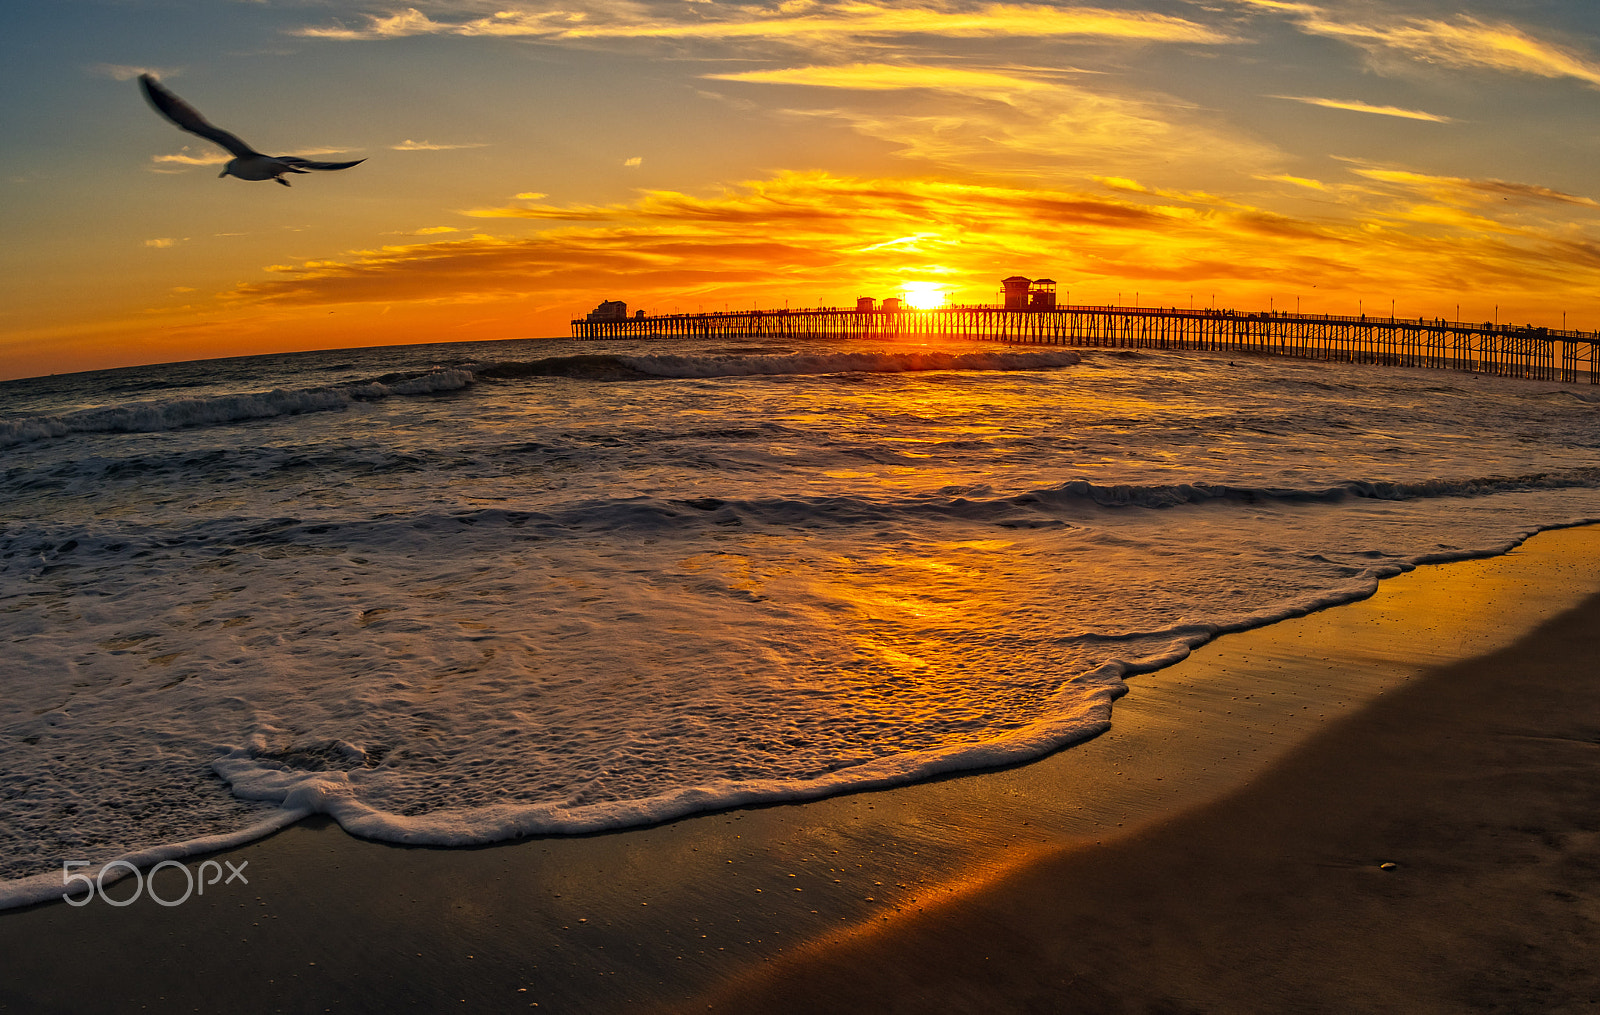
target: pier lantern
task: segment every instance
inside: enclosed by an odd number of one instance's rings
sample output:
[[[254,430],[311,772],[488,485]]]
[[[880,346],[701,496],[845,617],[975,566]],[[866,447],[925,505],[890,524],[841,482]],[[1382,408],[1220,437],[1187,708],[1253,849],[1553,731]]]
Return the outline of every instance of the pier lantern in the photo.
[[[1020,276],[1014,276],[1004,279],[1001,283],[1004,295],[1004,310],[1023,310],[1028,309],[1029,301],[1029,290],[1033,283],[1030,279]]]
[[[862,313],[872,313],[876,308],[876,300],[872,297],[858,297],[856,304],[856,311]]]
[[[1054,310],[1056,306],[1055,280],[1050,279],[1038,279],[1033,282],[1029,291],[1028,304],[1029,310]]]

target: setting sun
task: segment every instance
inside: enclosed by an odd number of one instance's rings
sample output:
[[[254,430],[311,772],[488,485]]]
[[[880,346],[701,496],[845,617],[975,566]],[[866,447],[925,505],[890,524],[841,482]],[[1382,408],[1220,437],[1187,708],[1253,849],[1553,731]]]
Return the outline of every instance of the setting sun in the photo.
[[[947,302],[947,290],[937,283],[915,282],[902,285],[902,297],[905,304],[914,309],[930,309],[942,306]]]

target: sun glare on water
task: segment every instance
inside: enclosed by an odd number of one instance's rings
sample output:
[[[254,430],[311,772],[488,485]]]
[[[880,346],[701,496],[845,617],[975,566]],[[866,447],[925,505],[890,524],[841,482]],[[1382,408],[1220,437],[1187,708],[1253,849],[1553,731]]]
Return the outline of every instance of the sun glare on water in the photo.
[[[946,290],[936,283],[916,282],[902,285],[902,299],[907,306],[914,309],[927,309],[943,306],[946,301]]]

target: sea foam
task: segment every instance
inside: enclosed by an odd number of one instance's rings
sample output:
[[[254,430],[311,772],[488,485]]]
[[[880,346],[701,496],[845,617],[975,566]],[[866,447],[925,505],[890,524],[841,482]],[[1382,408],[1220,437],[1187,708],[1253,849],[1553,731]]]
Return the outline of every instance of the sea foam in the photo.
[[[472,383],[472,375],[462,369],[433,370],[417,376],[328,387],[145,401],[83,409],[68,413],[0,420],[0,447],[77,433],[130,433],[153,432],[343,409],[355,401],[456,390]]]

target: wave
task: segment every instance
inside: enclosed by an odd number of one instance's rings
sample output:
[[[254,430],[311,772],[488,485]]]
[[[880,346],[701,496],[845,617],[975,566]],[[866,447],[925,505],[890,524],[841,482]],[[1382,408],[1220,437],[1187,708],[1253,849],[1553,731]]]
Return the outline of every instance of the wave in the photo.
[[[306,413],[341,410],[353,402],[457,390],[474,382],[472,372],[460,369],[437,369],[414,375],[393,374],[340,386],[207,396],[96,407],[67,413],[0,420],[0,448],[78,433],[159,432],[192,426],[222,424]]]
[[[1101,486],[1082,479],[1006,496],[983,486],[946,488],[936,493],[901,497],[835,496],[727,498],[707,496],[683,499],[648,496],[577,499],[543,511],[490,507],[454,512],[385,513],[376,517],[308,520],[297,517],[226,516],[179,527],[125,521],[95,534],[73,526],[0,531],[0,572],[44,573],[69,555],[112,556],[180,545],[230,553],[237,547],[286,544],[388,547],[408,539],[457,538],[467,530],[525,529],[541,538],[562,538],[599,533],[665,534],[737,526],[842,530],[865,527],[945,522],[974,523],[1015,530],[1067,529],[1098,525],[1094,512],[1182,510],[1205,505],[1331,505],[1354,500],[1408,501],[1450,497],[1473,498],[1537,491],[1600,488],[1600,469],[1579,469],[1568,472],[1401,483],[1354,480],[1328,487],[1277,488],[1199,484]],[[1449,549],[1412,562],[1435,563],[1505,552],[1500,548]],[[1381,570],[1395,561],[1368,562]]]
[[[481,379],[515,379],[546,376],[598,381],[717,377],[949,371],[1013,371],[1050,370],[1079,363],[1076,352],[976,352],[892,351],[771,355],[624,355],[602,354],[550,357],[526,362],[472,363],[415,374],[389,374],[370,380],[333,386],[145,401],[0,421],[0,448],[79,433],[154,432],[343,409],[353,402],[459,390]]]
[[[843,373],[894,373],[948,371],[1026,371],[1049,370],[1078,364],[1081,356],[1071,351],[1030,352],[990,351],[954,353],[917,350],[744,355],[734,354],[664,355],[593,354],[545,358],[531,361],[498,363],[475,368],[478,377],[509,379],[538,376],[560,376],[594,380],[626,380],[656,378],[682,379],[745,376],[813,375]]]
[[[1050,489],[1028,492],[1009,499],[1012,503],[1060,504],[1072,501],[1089,501],[1101,507],[1165,508],[1223,500],[1236,502],[1335,503],[1349,499],[1369,499],[1399,501],[1448,497],[1474,497],[1526,491],[1600,487],[1600,469],[1583,468],[1558,472],[1533,473],[1519,476],[1494,476],[1412,481],[1350,480],[1322,487],[1268,487],[1221,484],[1099,485],[1086,480],[1075,480]]]
[[[552,513],[511,512],[490,508],[483,515],[506,519],[511,524],[539,523],[592,529],[653,528],[681,525],[684,518],[698,516],[721,526],[744,520],[792,527],[822,521],[837,525],[868,524],[930,516],[990,523],[1017,529],[1067,525],[1083,508],[1164,510],[1220,502],[1243,504],[1335,504],[1349,500],[1403,501],[1453,497],[1481,497],[1523,492],[1600,487],[1600,469],[1577,469],[1564,472],[1399,482],[1352,480],[1325,487],[1262,487],[1219,484],[1103,485],[1077,479],[1057,486],[1001,496],[986,487],[950,488],[931,494],[892,499],[846,495],[804,498],[721,499],[712,496],[677,501],[646,497],[585,501]]]

